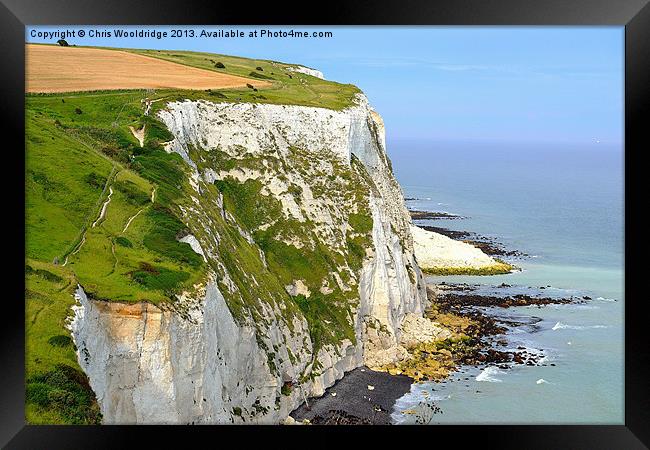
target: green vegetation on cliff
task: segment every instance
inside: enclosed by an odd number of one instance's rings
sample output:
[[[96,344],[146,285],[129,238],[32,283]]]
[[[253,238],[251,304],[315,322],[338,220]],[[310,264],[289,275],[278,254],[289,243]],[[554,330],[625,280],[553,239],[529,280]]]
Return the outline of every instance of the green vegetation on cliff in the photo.
[[[357,277],[371,242],[372,221],[368,204],[368,195],[371,188],[366,178],[358,172],[366,170],[356,161],[350,166],[327,154],[318,155],[296,148],[291,148],[286,160],[273,153],[253,157],[244,149],[232,156],[218,150],[211,150],[201,154],[203,160],[196,158],[198,166],[218,167],[223,170],[242,169],[258,170],[262,167],[271,168],[266,172],[272,181],[287,183],[286,191],[305,213],[308,208],[302,198],[303,188],[298,183],[302,183],[316,196],[326,196],[347,207],[335,219],[348,226],[348,232],[338,240],[346,244],[341,248],[326,241],[317,232],[319,225],[308,218],[301,220],[286,215],[279,200],[264,190],[265,185],[258,180],[239,181],[232,177],[225,177],[213,183],[223,196],[224,209],[233,215],[242,229],[251,236],[257,248],[262,251],[266,263],[264,273],[268,272],[278,281],[272,286],[280,286],[274,296],[287,297],[286,288],[301,282],[308,294],[296,292],[290,303],[297,306],[308,323],[315,354],[324,345],[336,345],[345,339],[355,342],[353,313],[358,303]],[[331,170],[325,170],[312,163],[316,159],[322,159]],[[243,277],[258,276],[258,272],[244,272]],[[228,272],[237,272],[237,268],[230,266]]]
[[[183,183],[187,183],[184,163],[179,156],[166,154],[156,139],[148,139],[143,149],[127,128],[146,120],[154,137],[156,128],[151,118],[143,118],[140,101],[143,93],[117,92],[109,94],[26,96],[26,252],[28,268],[26,272],[27,386],[27,418],[30,423],[97,423],[101,418],[86,378],[78,365],[69,332],[65,327],[77,284],[81,284],[91,298],[130,302],[149,301],[154,303],[171,301],[176,293],[191,286],[205,276],[205,263],[188,245],[175,239],[184,229],[177,200],[183,198]]]
[[[171,294],[198,281],[204,275],[203,260],[186,244],[175,240],[186,229],[180,219],[179,205],[184,201],[183,184],[187,184],[186,165],[179,156],[166,153],[160,145],[161,140],[170,137],[161,132],[165,128],[152,118],[142,116],[141,97],[126,93],[27,97],[27,163],[26,240],[28,257],[63,265],[73,271],[78,281],[92,298],[122,301],[169,301]],[[142,149],[128,127],[146,123],[151,133]],[[152,266],[147,277],[141,276],[143,262]],[[131,245],[119,245],[118,238],[123,243],[125,238]],[[74,113],[79,108],[83,114]]]

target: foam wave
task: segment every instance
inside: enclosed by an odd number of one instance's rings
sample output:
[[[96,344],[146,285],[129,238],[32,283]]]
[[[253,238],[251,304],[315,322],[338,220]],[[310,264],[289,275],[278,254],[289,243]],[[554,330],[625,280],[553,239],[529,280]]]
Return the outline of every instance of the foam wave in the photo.
[[[616,302],[617,300],[612,298],[598,297],[597,296],[596,300],[608,302]]]
[[[506,373],[495,366],[490,366],[485,369],[476,377],[476,381],[497,382],[501,382],[503,381],[495,376],[497,375],[501,375]]]
[[[609,326],[605,325],[593,325],[587,326],[571,325],[565,324],[561,322],[557,322],[552,328],[552,330],[564,329],[581,330],[590,329],[605,328],[609,328]]]
[[[557,304],[545,305],[553,309],[560,310],[569,309],[592,310],[596,310],[602,308],[596,305],[578,304],[566,303],[568,304]],[[536,305],[528,305],[528,307],[536,307]]]

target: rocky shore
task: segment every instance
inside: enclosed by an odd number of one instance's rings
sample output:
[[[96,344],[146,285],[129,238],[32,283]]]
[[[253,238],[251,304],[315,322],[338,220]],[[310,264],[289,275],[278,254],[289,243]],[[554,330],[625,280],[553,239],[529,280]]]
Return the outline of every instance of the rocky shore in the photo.
[[[444,212],[437,212],[414,210],[409,210],[410,215],[413,220],[429,220],[452,219],[461,219],[464,217],[453,214]]]
[[[580,303],[590,299],[589,297],[568,297],[564,298],[536,297],[524,294],[519,294],[500,296],[493,296],[470,293],[459,294],[454,292],[450,292],[444,293],[446,289],[438,287],[438,291],[443,293],[437,296],[436,303],[439,309],[443,309],[449,311],[453,311],[458,314],[462,314],[462,308],[467,307],[493,307],[508,308],[514,306],[541,306],[551,304],[557,304]]]
[[[475,340],[475,344],[470,351],[458,355],[457,362],[461,365],[470,365],[474,366],[494,364],[501,369],[509,369],[513,364],[538,365],[542,359],[542,354],[529,352],[525,347],[519,347],[515,350],[503,351],[498,348],[507,346],[507,342],[502,336],[511,328],[527,326],[534,331],[535,325],[540,319],[533,317],[523,317],[515,319],[511,317],[502,317],[498,315],[485,313],[483,309],[487,307],[506,309],[515,306],[535,306],[540,307],[553,304],[586,303],[590,297],[570,297],[558,298],[535,296],[522,294],[508,295],[482,295],[473,293],[474,287],[467,285],[439,284],[429,289],[428,293],[433,305],[433,310],[440,314],[447,314],[468,319],[472,322],[472,326],[468,328],[467,333]],[[501,287],[506,288],[510,285],[502,284]]]
[[[424,315],[437,326],[445,329],[449,332],[429,342],[414,343],[407,348],[409,357],[401,361],[371,370],[367,367],[358,368],[347,374],[319,398],[309,399],[309,406],[304,404],[292,413],[287,423],[330,424],[391,424],[390,415],[395,401],[407,392],[413,382],[430,381],[445,382],[452,372],[462,371],[461,366],[485,367],[494,366],[506,371],[516,365],[556,365],[545,363],[543,354],[521,346],[507,349],[507,341],[503,335],[513,328],[527,327],[534,332],[539,318],[527,316],[504,316],[485,312],[485,308],[510,308],[514,306],[542,306],[554,304],[583,303],[591,299],[587,297],[554,298],[549,296],[536,296],[520,294],[484,295],[476,293],[474,286],[465,284],[443,284],[430,287],[427,292],[432,305]],[[439,412],[439,408],[433,402],[429,402],[433,412]],[[502,288],[511,287],[503,283]]]

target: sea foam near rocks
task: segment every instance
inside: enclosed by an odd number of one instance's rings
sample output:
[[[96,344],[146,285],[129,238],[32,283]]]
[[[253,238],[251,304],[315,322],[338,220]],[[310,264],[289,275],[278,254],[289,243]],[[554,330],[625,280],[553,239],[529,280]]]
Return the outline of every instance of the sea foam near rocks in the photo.
[[[476,381],[497,382],[501,382],[503,381],[495,376],[502,375],[506,373],[495,366],[490,366],[481,371],[481,373],[476,377]]]

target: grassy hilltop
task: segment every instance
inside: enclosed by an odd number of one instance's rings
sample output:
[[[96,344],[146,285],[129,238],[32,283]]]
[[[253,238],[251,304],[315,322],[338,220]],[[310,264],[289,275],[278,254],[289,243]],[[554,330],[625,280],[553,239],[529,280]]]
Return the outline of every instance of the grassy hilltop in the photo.
[[[229,90],[226,98],[216,97],[222,101],[241,101],[246,102],[288,104],[319,107],[339,110],[351,105],[354,95],[361,91],[355,86],[350,84],[342,84],[287,70],[297,66],[278,62],[265,60],[257,60],[238,57],[206,53],[157,50],[126,50],[139,54],[194,67],[271,82],[272,87],[254,91],[250,89]],[[193,92],[192,98],[205,98],[215,102],[216,94],[211,95],[200,92]],[[217,62],[223,64],[225,68],[216,67]]]
[[[274,62],[192,52],[125,50],[190,66],[271,82],[268,88],[211,89],[199,91],[172,89],[26,94],[26,252],[27,418],[30,423],[98,423],[102,418],[86,377],[79,367],[66,322],[74,302],[73,293],[79,283],[92,299],[127,302],[143,301],[173,306],[174,295],[204,281],[210,268],[218,274],[224,268],[205,261],[186,244],[176,239],[189,231],[181,219],[181,208],[191,205],[188,168],[179,155],[166,153],[161,144],[173,138],[154,113],[172,99],[204,99],[216,102],[248,102],[294,104],[340,109],[350,105],[359,89],[287,70],[291,65]],[[246,308],[254,317],[258,301],[284,301],[288,312],[301,310],[313,327],[316,345],[351,336],[347,309],[324,299],[307,302],[302,298],[291,301],[283,288],[294,270],[309,278],[315,273],[327,273],[336,256],[324,249],[298,254],[274,242],[267,234],[257,236],[270,262],[270,269],[260,266],[258,244],[250,244],[217,213],[209,218],[220,231],[223,263],[241,292],[241,296],[227,299],[234,315]],[[251,225],[251,212],[260,207],[258,186],[226,181],[210,186],[206,195],[215,197],[222,191],[227,207],[244,230]],[[353,251],[361,256],[370,228],[364,215],[349,219],[357,237],[349,242]],[[345,186],[353,186],[352,197],[368,188],[354,170],[341,168]],[[253,292],[247,273],[254,273],[268,288],[263,292]],[[317,313],[339,325],[324,331],[314,318]],[[130,130],[145,127],[143,147]],[[153,100],[150,115],[144,115],[143,99]]]

